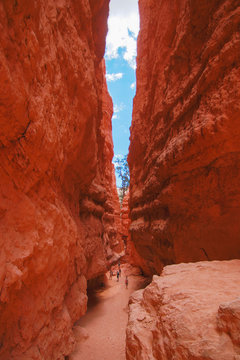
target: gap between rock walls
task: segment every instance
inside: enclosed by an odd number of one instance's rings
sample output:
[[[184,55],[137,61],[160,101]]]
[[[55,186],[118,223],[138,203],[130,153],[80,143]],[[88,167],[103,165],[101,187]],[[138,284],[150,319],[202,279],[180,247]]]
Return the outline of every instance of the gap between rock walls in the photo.
[[[0,89],[0,246],[0,360],[49,360],[82,358],[82,349],[86,351],[97,332],[102,344],[109,343],[107,354],[119,354],[119,360],[173,358],[183,359],[207,357],[211,360],[237,359],[240,355],[238,282],[239,276],[239,153],[239,113],[240,78],[239,39],[240,10],[238,1],[193,2],[189,0],[167,2],[139,0],[141,27],[138,37],[137,88],[133,103],[129,155],[130,186],[120,205],[113,162],[112,118],[119,125],[129,109],[121,97],[114,105],[108,91],[123,80],[127,90],[119,92],[131,101],[135,90],[135,51],[138,22],[132,15],[124,33],[127,44],[114,45],[114,41],[106,42],[110,0],[89,0],[33,1],[23,2],[8,0],[0,4],[0,70],[2,82]],[[120,21],[113,16],[116,30],[132,13],[132,2],[128,2],[128,9],[118,3]],[[102,328],[103,321],[97,322],[103,313],[114,318],[113,327]],[[142,274],[154,278],[147,288]],[[121,341],[116,338],[118,331],[115,327],[121,321]],[[118,282],[116,278],[119,260],[122,273]],[[95,303],[86,313],[88,297]],[[107,278],[110,268],[113,272],[113,279]],[[106,71],[106,62],[110,62],[112,69]],[[115,62],[118,57],[122,62],[117,68]],[[209,286],[209,279],[213,279],[214,286]],[[115,153],[126,155],[126,150]],[[125,327],[127,322],[125,351]],[[94,356],[90,351],[89,360]],[[127,304],[131,294],[129,309]]]

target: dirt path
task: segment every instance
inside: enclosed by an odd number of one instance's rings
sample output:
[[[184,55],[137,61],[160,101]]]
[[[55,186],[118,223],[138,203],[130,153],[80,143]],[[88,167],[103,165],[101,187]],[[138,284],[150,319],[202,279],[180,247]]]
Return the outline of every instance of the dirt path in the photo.
[[[84,329],[81,335],[75,351],[69,357],[70,360],[125,360],[125,335],[128,313],[127,315],[129,297],[133,291],[142,288],[146,286],[146,279],[140,276],[129,276],[129,285],[127,290],[125,287],[125,274],[123,268],[122,275],[119,282],[116,281],[116,276],[114,276],[112,280],[107,280],[106,289],[96,292],[89,300],[88,312],[78,321],[77,325]]]

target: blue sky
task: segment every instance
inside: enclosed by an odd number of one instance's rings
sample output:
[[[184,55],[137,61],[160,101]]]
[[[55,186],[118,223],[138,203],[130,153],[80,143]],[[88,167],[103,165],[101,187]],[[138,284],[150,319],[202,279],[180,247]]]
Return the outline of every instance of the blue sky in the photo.
[[[120,157],[128,153],[131,119],[132,117],[132,103],[135,92],[136,84],[135,80],[136,58],[136,41],[139,29],[138,0],[110,0],[110,12],[108,22],[108,31],[105,56],[106,64],[108,90],[113,100],[114,108],[114,112],[112,120],[113,134],[114,150],[115,158]],[[120,180],[117,178],[117,186],[120,186]]]

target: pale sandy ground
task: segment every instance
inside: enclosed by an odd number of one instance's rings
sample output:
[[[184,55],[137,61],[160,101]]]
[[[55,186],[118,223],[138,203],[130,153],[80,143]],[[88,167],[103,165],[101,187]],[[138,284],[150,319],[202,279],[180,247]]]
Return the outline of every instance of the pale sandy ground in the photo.
[[[149,283],[146,279],[140,276],[129,276],[129,285],[127,290],[125,287],[125,275],[123,267],[122,270],[122,275],[119,282],[116,281],[116,276],[114,276],[112,280],[107,280],[106,288],[103,290],[95,292],[95,296],[90,299],[87,313],[78,321],[77,325],[84,329],[77,328],[80,334],[78,343],[75,351],[69,356],[69,360],[125,360],[125,334],[128,315],[128,303],[129,297],[133,291],[144,287]],[[125,273],[129,270],[125,269]]]

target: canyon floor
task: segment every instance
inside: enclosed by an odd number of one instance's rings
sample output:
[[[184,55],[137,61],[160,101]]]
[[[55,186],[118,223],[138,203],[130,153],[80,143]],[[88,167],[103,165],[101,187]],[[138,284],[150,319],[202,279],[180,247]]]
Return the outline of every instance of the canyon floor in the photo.
[[[128,303],[130,295],[135,291],[148,285],[149,280],[139,275],[131,275],[131,269],[127,267],[122,267],[122,274],[119,282],[117,282],[116,274],[110,281],[108,273],[104,288],[92,292],[89,296],[88,311],[77,323],[75,329],[75,334],[77,339],[77,345],[75,351],[69,356],[69,360],[95,360],[99,359],[104,360],[125,360],[125,334],[128,316]],[[127,290],[125,286],[125,276],[128,275],[129,283]]]

